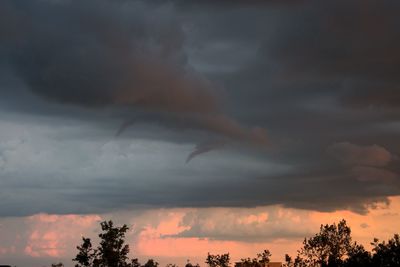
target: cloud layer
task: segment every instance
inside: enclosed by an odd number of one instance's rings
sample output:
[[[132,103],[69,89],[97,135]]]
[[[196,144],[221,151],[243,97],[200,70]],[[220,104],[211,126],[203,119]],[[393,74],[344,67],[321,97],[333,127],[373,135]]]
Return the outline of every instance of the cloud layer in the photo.
[[[332,1],[322,4],[317,1],[254,1],[249,2],[181,1],[44,1],[1,1],[0,6],[0,157],[0,214],[4,216],[24,216],[41,212],[65,214],[70,213],[100,213],[136,207],[249,207],[279,204],[286,207],[326,211],[345,209],[365,213],[379,202],[388,203],[388,197],[400,194],[399,163],[400,144],[398,140],[400,111],[398,103],[399,29],[400,20],[395,12],[399,5],[397,1]],[[185,165],[195,154],[200,156]]]

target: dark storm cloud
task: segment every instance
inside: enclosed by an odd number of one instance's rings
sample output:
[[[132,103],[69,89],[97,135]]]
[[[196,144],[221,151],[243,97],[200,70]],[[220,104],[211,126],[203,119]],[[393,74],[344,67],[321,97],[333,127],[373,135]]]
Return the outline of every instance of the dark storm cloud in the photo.
[[[287,3],[281,5],[249,6],[219,10],[216,20],[201,21],[193,29],[210,42],[236,44],[241,43],[243,49],[257,49],[250,58],[235,71],[212,76],[223,81],[231,93],[231,111],[243,120],[260,125],[268,125],[272,146],[268,158],[292,164],[293,174],[280,176],[278,181],[272,176],[265,177],[265,185],[256,187],[264,190],[265,198],[274,202],[302,208],[329,210],[340,207],[365,212],[365,204],[383,200],[388,196],[399,194],[399,182],[398,169],[392,161],[400,150],[400,144],[396,139],[398,131],[382,131],[377,125],[398,122],[400,115],[398,98],[400,90],[395,89],[399,86],[398,73],[400,61],[398,47],[400,43],[399,27],[400,20],[395,13],[400,7],[397,1],[329,1],[324,3],[317,1],[304,1],[295,5]],[[262,192],[248,189],[254,198],[261,199]],[[344,160],[352,161],[352,166],[340,164]],[[209,2],[208,10],[212,14],[213,3]],[[390,163],[387,168],[378,168]],[[311,201],[318,198],[318,203]],[[212,30],[204,30],[207,26]]]
[[[116,104],[127,105],[131,104],[170,111],[207,112],[215,112],[217,108],[214,97],[210,91],[207,83],[184,69],[185,57],[182,51],[183,35],[179,26],[172,18],[165,18],[168,7],[157,7],[153,10],[139,2],[86,1],[82,2],[54,2],[42,1],[33,3],[28,1],[15,3],[4,1],[2,11],[3,15],[2,31],[3,47],[2,52],[6,52],[10,64],[35,93],[60,102],[78,105],[97,106]],[[150,19],[144,15],[150,11],[154,17]]]
[[[231,89],[250,111],[267,111],[261,107],[270,108],[273,112],[277,108],[283,109],[292,116],[294,110],[305,104],[324,105],[323,101],[332,101],[325,104],[341,103],[344,108],[398,108],[398,84],[399,54],[398,49],[400,38],[398,30],[400,22],[395,14],[399,7],[397,1],[385,1],[378,3],[374,1],[329,1],[324,3],[316,1],[306,1],[296,5],[272,5],[260,7],[222,11],[218,19],[207,24],[212,30],[203,32],[204,37],[216,42],[251,42],[247,49],[256,49],[257,53],[250,64],[245,65],[236,73],[230,73],[223,79],[228,80],[229,87],[247,89]],[[233,74],[237,79],[231,77]]]
[[[262,1],[241,2],[191,1],[150,2],[146,1],[27,2],[2,1],[0,30],[2,68],[22,79],[30,91],[51,103],[64,104],[83,116],[89,109],[98,112],[94,120],[101,121],[101,113],[109,107],[118,109],[113,115],[124,123],[117,134],[119,138],[101,148],[111,150],[100,153],[91,147],[88,151],[100,158],[90,162],[86,153],[78,149],[85,159],[70,164],[78,169],[75,174],[62,173],[66,177],[86,177],[66,185],[53,185],[61,191],[60,212],[76,212],[105,211],[135,204],[172,207],[179,206],[239,206],[243,207],[276,204],[292,207],[325,211],[347,209],[362,213],[379,201],[387,202],[389,196],[400,195],[398,156],[400,152],[399,131],[399,71],[400,21],[397,12],[400,6],[397,1]],[[142,154],[124,147],[113,147],[116,143],[145,136],[166,141],[199,143],[192,155],[223,147],[184,166],[184,153],[191,154],[182,148],[166,153],[152,147],[146,150],[147,160],[135,161]],[[248,152],[245,157],[225,146],[225,138],[264,148],[251,152],[242,146],[240,151]],[[19,212],[26,214],[41,211],[54,212],[58,209],[41,200]],[[7,173],[7,186],[18,186],[12,177],[23,177],[27,172],[12,170]],[[23,201],[11,200],[2,209],[4,214],[12,213],[9,207],[22,207]],[[81,143],[70,146],[79,148],[94,134],[82,132]],[[6,87],[1,87],[1,95],[14,95],[12,103],[21,101]],[[6,171],[13,153],[1,153]],[[38,172],[35,177],[56,176],[57,170],[44,174]],[[29,201],[44,193],[35,189]],[[83,164],[92,164],[90,176]],[[75,199],[83,200],[87,205],[83,208]],[[171,138],[171,128],[180,132]],[[143,125],[150,122],[161,128]],[[283,166],[279,172],[274,171],[275,166]],[[74,152],[68,151],[68,155],[74,159]],[[66,159],[54,156],[59,162]],[[270,136],[267,141],[265,128]]]
[[[328,153],[338,160],[343,162],[345,164],[359,165],[374,166],[386,166],[394,158],[389,151],[382,147],[375,145],[363,147],[348,143],[344,142],[342,143],[337,143],[328,148]]]
[[[19,3],[4,1],[2,10],[4,22],[2,28],[3,50],[9,64],[35,94],[60,103],[89,107],[100,107],[111,106],[133,108],[176,114],[183,114],[190,121],[190,116],[201,117],[193,119],[198,127],[222,135],[227,133],[230,138],[238,136],[239,140],[256,141],[253,137],[253,130],[247,130],[232,119],[223,115],[220,110],[218,100],[210,82],[200,75],[191,70],[187,64],[183,48],[184,36],[181,25],[169,14],[169,5],[153,6],[140,2],[116,1],[54,2],[42,1],[38,3],[26,2]],[[214,127],[215,121],[220,122],[219,127]]]
[[[263,55],[278,66],[278,74],[290,80],[297,79],[301,81],[319,81],[323,91],[332,86],[332,84],[339,83],[335,92],[344,105],[352,107],[385,106],[398,107],[399,91],[399,81],[400,54],[397,48],[400,44],[400,34],[398,30],[400,22],[396,13],[400,6],[397,1],[383,1],[378,3],[374,1],[332,1],[325,3],[315,1],[305,2],[302,8],[291,13],[291,17],[279,25],[271,42],[267,42],[261,50]]]

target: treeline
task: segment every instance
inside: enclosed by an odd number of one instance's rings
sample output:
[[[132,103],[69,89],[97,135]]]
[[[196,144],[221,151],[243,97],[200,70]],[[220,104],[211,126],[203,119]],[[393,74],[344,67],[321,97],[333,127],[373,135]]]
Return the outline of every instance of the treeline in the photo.
[[[319,232],[310,238],[305,238],[301,247],[295,256],[285,255],[283,267],[400,267],[400,238],[397,233],[390,240],[381,242],[375,238],[372,243],[372,251],[367,251],[362,245],[352,241],[350,228],[344,219],[337,224],[327,225],[321,225]],[[102,233],[99,234],[100,242],[97,247],[93,247],[90,239],[83,237],[81,246],[77,246],[78,253],[74,259],[75,267],[158,267],[159,263],[152,259],[150,259],[142,265],[137,258],[129,259],[128,255],[129,251],[129,245],[125,244],[125,235],[129,228],[125,224],[121,227],[114,226],[112,221],[101,222]],[[270,261],[271,254],[269,250],[265,250],[252,258],[245,258],[235,264],[238,267],[266,267]],[[217,255],[208,253],[205,263],[210,267],[228,267],[232,266],[229,253]],[[193,264],[188,262],[185,267],[199,267],[199,264]],[[62,263],[52,264],[52,267],[63,267]],[[165,267],[178,267],[174,264],[169,264]]]

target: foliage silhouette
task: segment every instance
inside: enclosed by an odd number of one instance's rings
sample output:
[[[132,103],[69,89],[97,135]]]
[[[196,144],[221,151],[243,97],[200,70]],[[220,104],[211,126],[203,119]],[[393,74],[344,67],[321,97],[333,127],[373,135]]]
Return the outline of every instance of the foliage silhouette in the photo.
[[[374,239],[374,242],[370,244],[372,244],[374,248],[373,249],[374,254],[372,258],[373,265],[383,267],[400,266],[400,238],[399,234],[395,234],[393,238],[389,239],[387,243],[385,241],[378,243],[379,239]]]
[[[158,267],[159,263],[152,259],[150,259],[141,267]]]
[[[102,233],[98,234],[101,240],[99,245],[95,250],[93,247],[90,239],[83,237],[83,241],[82,245],[78,246],[77,245],[78,253],[73,260],[77,262],[76,267],[136,267],[140,266],[137,259],[134,259],[129,262],[128,254],[129,252],[129,245],[125,244],[125,235],[129,228],[125,224],[121,227],[115,227],[111,220],[101,222]],[[156,267],[157,265],[147,266],[145,267]]]
[[[371,257],[371,253],[365,250],[363,246],[361,245],[356,244],[352,249],[349,254],[343,265],[345,267],[365,267],[372,266]]]
[[[229,267],[230,265],[230,257],[229,253],[219,255],[219,254],[214,255],[209,253],[208,253],[205,264],[206,263],[209,267]]]
[[[270,260],[271,254],[269,250],[265,250],[261,253],[257,254],[257,257],[252,259],[248,258],[241,259],[241,263],[240,261],[242,267],[263,267],[270,262]]]
[[[200,265],[198,263],[194,264],[192,264],[188,259],[187,262],[185,266],[186,267],[200,267]]]
[[[321,225],[320,232],[310,239],[304,239],[303,246],[298,252],[297,257],[293,260],[289,255],[285,255],[285,262],[282,267],[389,267],[400,266],[400,236],[397,234],[386,242],[384,241],[379,243],[379,239],[374,239],[374,242],[370,244],[373,246],[372,253],[365,250],[363,246],[352,241],[351,234],[351,229],[347,225],[345,220],[341,220],[338,225],[334,224],[330,225]]]
[[[337,224],[327,225],[321,225],[320,232],[313,237],[308,239],[306,238],[303,243],[303,247],[298,252],[298,256],[294,262],[299,266],[315,266],[328,267],[341,266],[344,262],[345,258],[350,255],[355,245],[352,241],[351,234],[351,229],[347,225],[346,221],[342,220]]]

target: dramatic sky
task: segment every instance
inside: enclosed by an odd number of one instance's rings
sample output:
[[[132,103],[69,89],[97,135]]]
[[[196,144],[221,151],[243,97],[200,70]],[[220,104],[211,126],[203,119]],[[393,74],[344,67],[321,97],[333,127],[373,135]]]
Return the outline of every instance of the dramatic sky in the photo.
[[[132,248],[132,255],[144,259],[153,257],[164,264],[171,262],[182,264],[188,259],[202,264],[208,251],[216,253],[230,252],[234,259],[252,256],[266,248],[271,250],[274,260],[282,261],[284,253],[295,253],[304,237],[315,233],[321,223],[332,223],[343,218],[348,220],[356,240],[366,244],[374,237],[385,238],[398,231],[395,221],[400,220],[400,33],[399,0],[344,0],[326,1],[230,0],[113,0],[1,0],[0,5],[0,264],[15,264],[27,266],[46,265],[61,260],[68,267],[82,235],[96,237],[100,220],[110,219],[132,226],[127,239]]]

